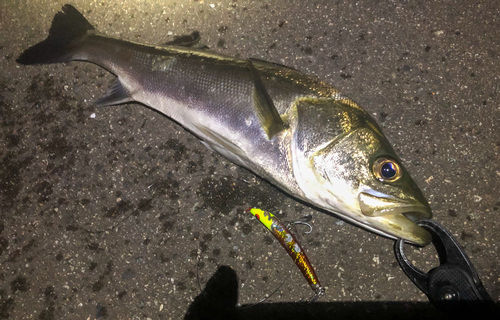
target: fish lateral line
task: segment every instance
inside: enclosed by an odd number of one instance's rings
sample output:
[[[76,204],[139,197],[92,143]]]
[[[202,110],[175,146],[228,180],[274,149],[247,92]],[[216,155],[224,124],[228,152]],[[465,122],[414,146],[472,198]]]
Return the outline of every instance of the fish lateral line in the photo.
[[[276,216],[269,212],[253,207],[246,210],[256,217],[275,237],[285,249],[288,254],[295,263],[316,295],[309,299],[309,302],[314,302],[322,296],[324,295],[325,291],[320,282],[313,267],[301,245],[293,234]]]

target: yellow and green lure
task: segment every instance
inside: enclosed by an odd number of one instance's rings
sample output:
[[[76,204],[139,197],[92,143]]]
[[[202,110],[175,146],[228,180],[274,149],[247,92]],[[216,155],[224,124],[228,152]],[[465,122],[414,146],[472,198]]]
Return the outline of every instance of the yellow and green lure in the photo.
[[[250,208],[246,211],[251,213],[273,234],[286,250],[289,255],[294,261],[315,293],[315,297],[310,301],[315,301],[324,294],[324,289],[321,285],[311,264],[305,252],[293,234],[288,229],[276,216],[269,212],[267,212],[257,208]]]

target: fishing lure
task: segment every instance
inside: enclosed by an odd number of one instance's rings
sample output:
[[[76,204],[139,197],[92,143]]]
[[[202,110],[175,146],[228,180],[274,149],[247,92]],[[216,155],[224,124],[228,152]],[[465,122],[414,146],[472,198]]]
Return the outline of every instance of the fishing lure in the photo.
[[[323,296],[325,291],[321,284],[305,252],[295,237],[290,231],[276,216],[269,212],[267,212],[257,208],[250,208],[246,211],[253,215],[273,234],[286,250],[289,255],[294,261],[306,279],[312,289],[315,293],[315,296],[309,301],[312,302]]]

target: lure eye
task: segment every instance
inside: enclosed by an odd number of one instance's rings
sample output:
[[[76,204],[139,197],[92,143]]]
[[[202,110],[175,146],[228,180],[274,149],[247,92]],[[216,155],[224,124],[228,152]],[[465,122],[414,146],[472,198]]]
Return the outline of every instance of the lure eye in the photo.
[[[373,172],[377,179],[383,182],[393,182],[397,180],[402,177],[402,172],[401,168],[397,162],[391,159],[383,158],[379,158],[374,162],[373,167]]]

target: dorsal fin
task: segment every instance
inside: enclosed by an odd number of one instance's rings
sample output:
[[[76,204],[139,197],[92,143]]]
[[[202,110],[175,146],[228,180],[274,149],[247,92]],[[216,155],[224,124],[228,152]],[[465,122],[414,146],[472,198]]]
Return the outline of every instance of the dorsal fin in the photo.
[[[191,34],[187,35],[178,36],[174,36],[174,39],[164,44],[164,46],[179,46],[198,49],[208,49],[210,48],[206,45],[201,43],[201,37],[198,31],[193,31]]]
[[[278,133],[286,129],[286,126],[279,114],[261,79],[256,69],[252,64],[251,60],[247,60],[247,68],[254,83],[253,97],[255,110],[258,118],[264,131],[265,131],[269,140]]]
[[[298,71],[298,70],[289,66],[288,66],[274,62],[270,62],[262,59],[256,58],[251,58],[253,57],[247,59],[250,60],[250,61],[267,65],[271,65],[274,66],[288,69],[296,71]]]

